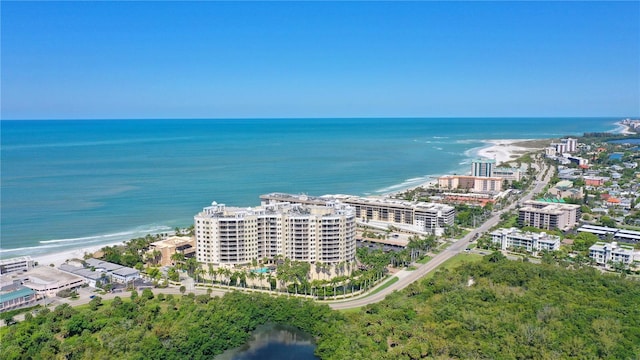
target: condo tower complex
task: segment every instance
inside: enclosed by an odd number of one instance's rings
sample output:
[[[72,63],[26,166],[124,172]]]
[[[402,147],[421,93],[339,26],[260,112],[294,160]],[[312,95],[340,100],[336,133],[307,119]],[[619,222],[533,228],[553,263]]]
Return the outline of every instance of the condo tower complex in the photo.
[[[355,260],[356,242],[356,232],[355,211],[353,207],[342,203],[330,202],[320,205],[294,204],[286,202],[272,203],[250,208],[232,208],[214,202],[194,217],[196,240],[196,257],[198,262],[223,266],[231,266],[249,264],[254,260],[282,256],[292,260],[314,263],[336,264],[344,261],[349,262]]]

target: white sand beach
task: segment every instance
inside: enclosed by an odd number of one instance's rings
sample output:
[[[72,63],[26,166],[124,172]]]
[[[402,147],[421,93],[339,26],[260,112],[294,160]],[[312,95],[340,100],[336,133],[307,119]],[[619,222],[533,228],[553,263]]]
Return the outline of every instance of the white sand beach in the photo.
[[[541,150],[553,141],[552,139],[498,139],[494,140],[483,140],[488,145],[475,151],[474,157],[481,158],[495,159],[497,165],[505,165],[517,159],[524,154],[529,152]],[[392,197],[396,195],[418,187],[426,188],[435,187],[438,183],[438,179],[432,179],[416,187],[392,192],[386,195]]]
[[[623,122],[624,121],[618,121],[620,122],[616,122],[616,125],[619,127],[615,130],[620,134],[627,135],[633,135],[637,134],[635,132],[631,130],[631,126],[630,125]],[[636,121],[638,120],[634,120],[632,121]]]
[[[495,159],[498,166],[503,163],[507,163],[516,159],[525,153],[542,148],[533,148],[529,146],[522,146],[524,142],[528,141],[530,140],[516,139],[503,139],[499,140],[485,140],[484,142],[491,144],[477,151],[477,156],[483,158]]]
[[[121,245],[124,242],[115,242],[117,243],[105,244],[98,245],[82,248],[76,249],[72,249],[64,251],[43,255],[32,256],[33,259],[40,265],[48,266],[52,264],[56,267],[68,260],[77,258],[78,259],[83,259],[86,254],[92,254],[107,246]]]

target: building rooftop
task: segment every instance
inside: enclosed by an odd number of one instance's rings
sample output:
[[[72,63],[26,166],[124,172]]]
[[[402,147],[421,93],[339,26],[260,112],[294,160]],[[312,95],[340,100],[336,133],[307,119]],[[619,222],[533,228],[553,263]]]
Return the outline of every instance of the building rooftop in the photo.
[[[537,233],[533,232],[524,232],[517,228],[511,227],[513,228],[501,228],[494,231],[489,234],[494,235],[508,235],[528,238],[531,239],[536,239],[540,241],[560,241],[560,236],[548,234],[544,232]]]
[[[151,243],[150,245],[157,248],[174,247],[182,246],[195,240],[189,236],[171,236],[162,240]]]
[[[48,284],[58,282],[71,282],[75,281],[79,278],[74,275],[66,273],[54,268],[46,266],[39,266],[32,269],[27,272],[14,275],[7,275],[14,279],[21,279],[25,281],[25,283],[42,284]]]
[[[123,267],[119,269],[112,272],[112,273],[116,275],[123,276],[134,275],[139,273],[139,271],[135,269],[127,267]]]
[[[64,271],[93,280],[97,280],[103,277],[105,273],[100,271],[93,271],[86,268],[82,268],[71,265],[65,264],[59,266],[60,270]]]
[[[589,250],[602,251],[606,251],[606,250],[614,252],[620,254],[624,254],[633,255],[634,251],[634,247],[627,245],[620,245],[615,242],[610,243],[602,242],[597,242],[589,248]]]
[[[104,270],[108,271],[114,271],[124,266],[117,264],[116,264],[101,260],[93,258],[90,258],[85,260],[86,264],[90,267],[106,269]]]
[[[22,286],[21,286],[16,290],[15,290],[7,292],[0,292],[0,303],[5,303],[3,302],[14,300],[22,297],[29,296],[36,293],[35,292],[35,291],[26,287]]]

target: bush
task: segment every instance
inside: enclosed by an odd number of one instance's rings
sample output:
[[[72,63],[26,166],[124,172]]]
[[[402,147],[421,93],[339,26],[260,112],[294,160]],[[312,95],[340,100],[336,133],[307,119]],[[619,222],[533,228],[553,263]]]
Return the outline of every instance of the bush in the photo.
[[[63,298],[67,298],[71,297],[74,293],[72,290],[68,289],[64,289],[55,294],[57,295],[56,296]]]

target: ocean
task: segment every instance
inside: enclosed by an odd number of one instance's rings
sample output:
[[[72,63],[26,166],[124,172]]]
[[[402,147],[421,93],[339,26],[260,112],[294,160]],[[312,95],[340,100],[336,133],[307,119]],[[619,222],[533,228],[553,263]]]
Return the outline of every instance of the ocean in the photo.
[[[260,204],[259,195],[271,192],[305,193],[311,195],[336,194],[379,195],[418,185],[438,175],[469,172],[470,161],[487,139],[529,139],[559,137],[597,131],[616,131],[618,118],[440,118],[306,119],[247,119],[99,120],[1,121],[0,257],[5,258],[24,255],[34,256],[125,240],[150,233],[167,232],[177,226],[191,226],[194,215],[213,201],[231,206],[255,206]]]

